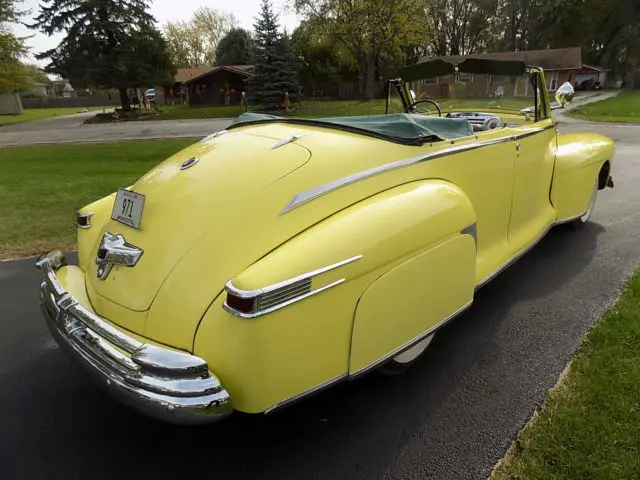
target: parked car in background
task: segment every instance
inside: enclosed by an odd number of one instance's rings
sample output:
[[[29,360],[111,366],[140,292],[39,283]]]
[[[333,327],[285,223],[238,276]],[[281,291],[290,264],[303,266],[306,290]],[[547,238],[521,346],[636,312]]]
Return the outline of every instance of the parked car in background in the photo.
[[[145,96],[149,101],[151,105],[154,105],[156,101],[156,97],[155,90],[154,88],[150,88],[145,91]]]
[[[60,251],[47,253],[36,263],[42,271],[40,294],[45,319],[56,341],[110,392],[132,407],[168,422],[192,424],[219,420],[234,411],[268,414],[340,381],[352,380],[375,369],[390,375],[402,372],[420,357],[440,329],[472,305],[477,291],[532,248],[554,225],[580,227],[590,220],[599,191],[612,186],[613,140],[594,133],[558,133],[542,69],[521,62],[468,59],[457,65],[436,60],[404,68],[399,78],[389,82],[388,115],[304,119],[245,113],[228,127],[171,156],[134,183],[82,208],[77,214],[78,265],[69,265]],[[420,79],[445,75],[457,76],[450,98],[436,100],[413,91],[412,86],[433,84]],[[502,87],[502,97],[494,97],[497,81]]]

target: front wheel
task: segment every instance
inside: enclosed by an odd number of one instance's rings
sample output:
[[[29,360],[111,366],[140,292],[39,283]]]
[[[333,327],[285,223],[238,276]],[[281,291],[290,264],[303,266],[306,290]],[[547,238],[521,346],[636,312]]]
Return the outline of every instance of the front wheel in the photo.
[[[379,367],[379,371],[383,374],[388,375],[397,375],[404,372],[406,370],[422,355],[436,335],[434,333],[408,349],[394,357],[391,360]]]
[[[592,214],[595,207],[597,197],[598,189],[598,179],[596,179],[588,206],[586,212],[580,217],[576,219],[569,223],[570,226],[574,228],[580,228],[586,224],[590,219]]]

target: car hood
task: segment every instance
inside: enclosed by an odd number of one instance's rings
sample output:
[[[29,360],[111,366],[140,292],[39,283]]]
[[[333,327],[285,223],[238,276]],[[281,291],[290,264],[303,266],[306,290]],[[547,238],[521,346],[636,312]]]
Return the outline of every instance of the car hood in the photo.
[[[311,158],[308,150],[293,143],[273,150],[280,138],[243,132],[230,132],[225,135],[192,145],[163,162],[129,188],[146,197],[140,227],[136,229],[110,219],[103,225],[95,247],[97,253],[99,241],[107,232],[113,235],[122,234],[128,243],[142,249],[143,253],[135,267],[115,266],[104,280],[98,278],[96,262],[91,262],[89,278],[92,292],[125,308],[137,311],[148,310],[163,282],[179,261],[199,239],[205,230],[212,229],[216,244],[234,243],[234,230],[227,227],[236,218],[259,216],[264,206],[259,200],[259,192],[301,166]],[[182,164],[193,156],[200,160],[188,169],[181,169]],[[213,248],[209,255],[226,255],[223,251]]]

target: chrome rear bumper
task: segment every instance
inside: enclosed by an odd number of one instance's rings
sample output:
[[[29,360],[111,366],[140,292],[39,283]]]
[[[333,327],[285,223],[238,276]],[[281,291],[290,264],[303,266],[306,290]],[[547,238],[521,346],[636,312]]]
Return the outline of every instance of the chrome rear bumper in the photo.
[[[60,252],[52,252],[38,260],[36,266],[42,270],[42,282],[40,288],[40,302],[47,324],[60,347],[86,367],[108,391],[120,400],[145,414],[166,422],[182,424],[203,424],[212,422],[228,415],[232,412],[230,396],[220,383],[217,377],[210,372],[204,360],[192,355],[140,342],[115,328],[79,303],[74,297],[63,288],[56,275],[56,271],[67,263]]]

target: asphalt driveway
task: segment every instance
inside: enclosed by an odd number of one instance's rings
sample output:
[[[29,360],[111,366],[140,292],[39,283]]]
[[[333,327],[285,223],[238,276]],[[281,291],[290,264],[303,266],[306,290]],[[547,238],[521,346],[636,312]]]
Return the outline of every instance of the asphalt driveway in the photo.
[[[352,383],[343,384],[268,417],[236,415],[219,424],[197,429],[167,426],[142,417],[120,406],[87,381],[85,374],[67,361],[52,341],[37,306],[38,274],[29,260],[0,263],[0,409],[2,416],[0,443],[0,476],[4,479],[43,478],[140,478],[311,479],[485,479],[556,379],[590,327],[614,300],[620,288],[640,262],[640,143],[638,127],[571,124],[562,126],[562,131],[593,130],[610,135],[619,142],[614,168],[615,189],[606,189],[599,198],[592,222],[579,232],[556,228],[521,260],[477,293],[473,308],[442,330],[420,362],[402,377],[388,378],[374,373]]]

